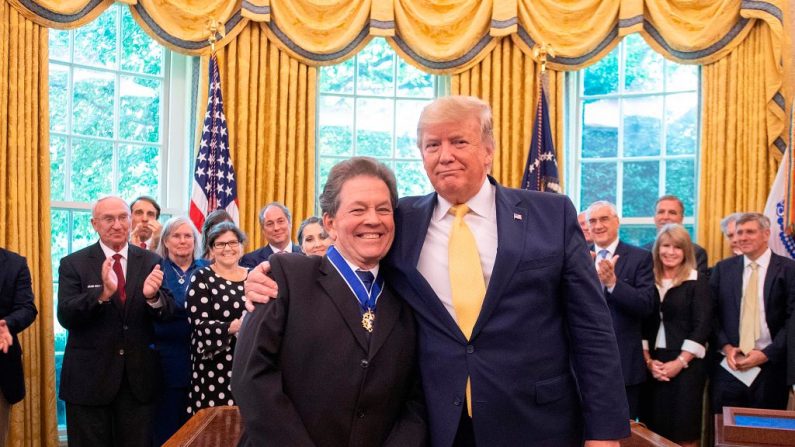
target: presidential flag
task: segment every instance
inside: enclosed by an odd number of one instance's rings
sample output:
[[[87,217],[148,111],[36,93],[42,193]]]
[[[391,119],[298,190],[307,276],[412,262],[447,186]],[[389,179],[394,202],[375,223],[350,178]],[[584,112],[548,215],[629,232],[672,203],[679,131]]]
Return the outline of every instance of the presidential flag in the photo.
[[[558,169],[549,120],[547,101],[544,90],[539,84],[539,97],[536,109],[536,114],[527,161],[522,181],[522,188],[529,190],[544,191],[559,193],[561,192],[558,174]]]
[[[214,210],[223,209],[227,211],[237,225],[239,221],[239,214],[235,174],[230,154],[228,138],[228,130],[224,113],[219,72],[217,59],[214,52],[210,58],[209,69],[209,88],[207,108],[203,124],[202,136],[195,164],[194,177],[189,216],[197,228],[201,228],[207,215]]]
[[[795,141],[795,111],[791,115],[791,121],[789,139],[789,146],[785,151],[780,163],[778,171],[767,200],[764,214],[770,219],[771,231],[769,242],[769,246],[774,253],[795,260],[795,234],[793,234],[793,221],[791,217],[793,212],[793,175],[795,168],[795,159],[792,149],[792,145]]]

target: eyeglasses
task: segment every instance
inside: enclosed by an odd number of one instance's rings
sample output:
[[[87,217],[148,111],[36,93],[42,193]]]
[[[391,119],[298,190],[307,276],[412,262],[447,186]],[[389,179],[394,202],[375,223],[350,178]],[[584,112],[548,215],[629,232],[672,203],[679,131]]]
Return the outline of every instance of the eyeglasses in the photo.
[[[228,247],[231,249],[239,248],[237,247],[240,245],[240,241],[236,240],[231,240],[233,241],[221,242],[214,242],[211,246],[216,250],[222,250]]]
[[[112,225],[117,222],[121,222],[130,220],[130,215],[125,213],[126,214],[121,214],[117,216],[107,215],[103,215],[98,218],[100,221],[107,225]]]

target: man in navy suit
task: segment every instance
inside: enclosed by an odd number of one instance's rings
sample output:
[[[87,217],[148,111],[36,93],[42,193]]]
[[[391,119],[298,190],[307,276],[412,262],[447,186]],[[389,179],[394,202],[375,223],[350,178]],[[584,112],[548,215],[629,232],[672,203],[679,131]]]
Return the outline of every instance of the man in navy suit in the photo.
[[[715,368],[711,378],[711,399],[713,412],[721,413],[723,406],[784,409],[787,402],[786,356],[787,338],[786,326],[795,302],[795,261],[775,254],[769,249],[770,223],[767,217],[758,213],[746,213],[736,220],[736,237],[743,255],[731,257],[720,262],[714,267],[710,280],[716,312],[714,327],[714,348],[724,356],[721,366]],[[738,371],[756,375],[751,383],[743,383],[736,375]]]
[[[402,198],[396,211],[396,239],[384,266],[388,281],[413,309],[417,320],[419,361],[428,414],[431,441],[433,446],[582,446],[619,446],[618,440],[630,434],[617,346],[610,322],[610,313],[600,289],[574,207],[566,196],[505,188],[488,176],[494,153],[491,110],[484,101],[471,97],[443,97],[426,106],[419,121],[418,139],[425,170],[436,192],[423,197]],[[481,273],[475,278],[484,292],[464,302],[452,294],[461,287],[450,279],[459,260],[449,255],[452,226],[467,227],[476,247]],[[273,296],[273,284],[266,281],[262,264],[250,274],[246,286],[247,298],[258,302]]]
[[[17,335],[34,321],[37,314],[31,282],[31,276],[25,258],[13,252],[0,248],[0,263],[3,267],[0,271],[0,446],[4,446],[9,426],[9,418],[11,406],[22,400],[25,394],[25,389],[21,348]]]
[[[596,201],[587,210],[591,236],[594,242],[595,265],[609,308],[621,358],[621,364],[631,418],[637,418],[640,404],[640,391],[642,383],[647,379],[647,369],[644,361],[642,347],[642,321],[654,311],[656,301],[652,257],[650,252],[620,241],[618,235],[620,224],[615,205],[606,201]]]
[[[272,202],[263,207],[259,214],[259,221],[263,237],[269,243],[263,247],[247,254],[242,257],[239,264],[244,267],[251,268],[268,259],[273,253],[301,253],[300,247],[292,243],[291,236],[291,225],[292,220],[290,212],[288,208],[279,202]]]

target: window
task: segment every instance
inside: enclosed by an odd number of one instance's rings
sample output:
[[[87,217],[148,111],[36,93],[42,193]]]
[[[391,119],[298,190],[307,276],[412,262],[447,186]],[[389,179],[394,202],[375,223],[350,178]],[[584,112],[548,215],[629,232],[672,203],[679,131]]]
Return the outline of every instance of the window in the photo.
[[[187,208],[187,186],[190,151],[187,143],[189,114],[193,107],[187,102],[169,107],[169,98],[190,98],[186,91],[189,84],[188,58],[172,54],[145,34],[133,19],[128,8],[116,4],[86,26],[70,31],[50,30],[49,73],[52,256],[55,302],[57,307],[58,269],[60,258],[95,242],[97,238],[90,224],[90,203],[104,195],[115,194],[129,200],[143,194],[154,196],[164,207],[164,214],[184,213]],[[56,389],[60,384],[60,373],[67,332],[55,320]],[[63,401],[57,400],[58,425],[64,429],[65,411]],[[187,124],[169,129],[168,122]],[[169,182],[177,186],[168,189]]]
[[[685,205],[685,224],[692,233],[695,220],[697,189],[699,130],[699,67],[692,65],[682,65],[666,60],[647,45],[639,35],[634,34],[627,37],[609,54],[596,64],[569,76],[569,123],[577,123],[568,128],[570,159],[567,178],[573,179],[568,192],[582,210],[595,200],[607,200],[616,204],[622,219],[620,239],[633,244],[642,245],[654,239],[656,231],[653,221],[654,203],[662,194],[673,194],[681,198]]]
[[[399,196],[424,194],[433,190],[424,171],[419,150],[416,145],[416,126],[422,108],[437,96],[440,81],[438,77],[420,71],[399,58],[384,39],[376,38],[354,57],[340,64],[322,68],[319,77],[319,86],[317,130],[317,170],[316,174],[317,196],[321,193],[330,169],[335,163],[353,156],[370,156],[379,159],[396,173]]]

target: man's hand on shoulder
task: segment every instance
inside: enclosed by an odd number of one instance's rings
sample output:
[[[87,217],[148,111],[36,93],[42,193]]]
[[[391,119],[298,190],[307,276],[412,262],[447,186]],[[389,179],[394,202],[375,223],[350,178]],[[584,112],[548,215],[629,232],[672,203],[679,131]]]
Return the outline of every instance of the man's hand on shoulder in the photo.
[[[253,312],[255,308],[255,304],[259,303],[264,304],[277,297],[278,291],[278,287],[275,281],[266,275],[271,271],[269,261],[264,261],[249,271],[249,272],[244,284],[246,303],[245,305],[248,312]]]

